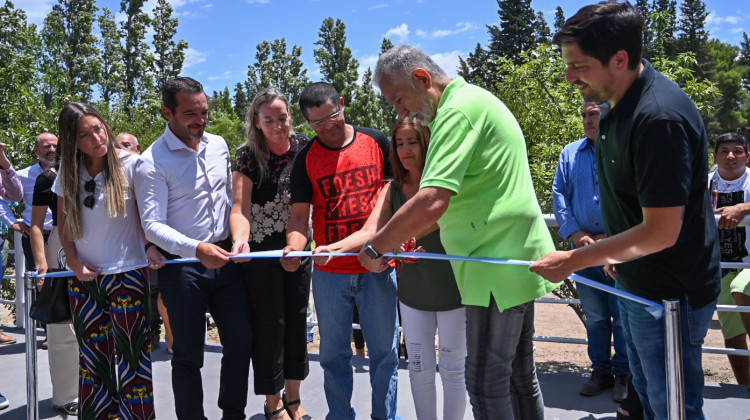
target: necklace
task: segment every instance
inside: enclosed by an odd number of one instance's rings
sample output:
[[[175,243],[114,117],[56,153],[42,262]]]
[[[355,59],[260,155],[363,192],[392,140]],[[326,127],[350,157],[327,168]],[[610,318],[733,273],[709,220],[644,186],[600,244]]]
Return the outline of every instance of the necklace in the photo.
[[[746,170],[742,176],[735,180],[724,180],[721,176],[717,171],[714,178],[715,182],[713,184],[714,189],[721,193],[726,193],[733,192],[737,191],[737,185],[744,185],[748,174]]]

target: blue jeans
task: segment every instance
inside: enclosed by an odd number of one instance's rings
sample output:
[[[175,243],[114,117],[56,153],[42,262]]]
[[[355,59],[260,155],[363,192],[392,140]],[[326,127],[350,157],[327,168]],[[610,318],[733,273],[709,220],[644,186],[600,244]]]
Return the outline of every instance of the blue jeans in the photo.
[[[586,319],[586,328],[588,343],[588,354],[593,369],[608,372],[630,373],[629,369],[626,344],[623,334],[618,303],[619,298],[615,295],[577,282],[576,287]],[[606,276],[601,266],[586,268],[575,273],[596,282],[609,286],[614,286],[614,280]],[[614,336],[615,355],[611,357],[611,341]]]
[[[541,390],[537,379],[533,355],[534,309],[534,301],[509,308],[500,313],[493,297],[488,307],[474,306],[466,306],[466,333],[467,339],[466,384],[475,419],[486,420],[514,419],[519,420],[542,420],[544,416],[544,406]]]
[[[642,304],[621,297],[620,306],[624,334],[627,341],[630,366],[633,376],[633,382],[643,405],[646,419],[668,419],[668,411],[666,387],[664,319],[657,320],[647,312]],[[701,308],[692,308],[685,297],[680,302],[680,325],[686,419],[705,419],[702,411],[703,403],[704,374],[702,367],[702,345],[716,306],[716,301]],[[617,288],[625,290],[618,282]]]
[[[370,363],[370,379],[372,391],[372,419],[396,419],[397,395],[398,339],[397,290],[395,273],[392,268],[382,273],[349,274],[324,272],[314,268],[312,275],[313,293],[321,338],[320,349],[320,363],[324,373],[324,389],[329,411],[326,420],[353,420],[357,417],[351,405],[353,386],[352,355],[351,341],[353,309],[355,304],[359,308],[361,329],[368,347]]]

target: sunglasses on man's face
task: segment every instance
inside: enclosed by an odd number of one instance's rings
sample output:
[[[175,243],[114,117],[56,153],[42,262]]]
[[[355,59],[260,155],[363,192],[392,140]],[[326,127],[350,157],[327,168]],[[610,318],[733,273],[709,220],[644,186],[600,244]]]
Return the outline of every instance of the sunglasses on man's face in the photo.
[[[93,209],[95,202],[94,191],[95,193],[95,182],[92,178],[84,184],[84,190],[91,195],[85,197],[83,202],[84,206],[90,209]]]

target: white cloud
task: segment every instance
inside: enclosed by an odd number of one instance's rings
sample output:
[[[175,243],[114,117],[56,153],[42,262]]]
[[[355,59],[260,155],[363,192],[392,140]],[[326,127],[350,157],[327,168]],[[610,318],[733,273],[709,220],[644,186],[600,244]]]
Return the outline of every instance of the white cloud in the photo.
[[[735,27],[729,30],[733,34],[738,34],[744,32],[744,28],[742,27]]]
[[[705,27],[717,27],[726,24],[736,25],[740,22],[741,18],[738,16],[729,16],[723,17],[718,15],[718,13],[713,9],[707,16],[705,22]]]
[[[28,21],[39,26],[43,24],[44,19],[51,10],[53,3],[57,3],[53,0],[23,0],[22,4],[16,3],[16,8],[22,9],[26,12]]]
[[[478,28],[477,26],[469,22],[460,22],[456,24],[456,28],[449,30],[443,29],[435,30],[430,33],[422,30],[418,30],[415,32],[418,36],[432,39],[441,38],[448,36],[457,34]]]
[[[265,4],[269,3],[270,0],[246,0],[247,3],[254,4]]]
[[[394,28],[389,29],[384,36],[387,38],[392,38],[396,37],[399,38],[399,42],[406,42],[409,34],[409,30],[407,24],[403,23],[402,24]]]
[[[379,4],[369,7],[368,10],[373,10],[377,9],[386,8],[388,7],[388,4],[382,3],[380,4]]]
[[[464,51],[455,50],[443,53],[439,53],[430,55],[430,56],[446,73],[450,78],[454,78],[458,76],[459,60],[459,56],[467,56],[469,52]]]
[[[231,78],[233,74],[230,70],[226,71],[220,75],[216,76],[210,76],[207,78],[209,81],[222,80],[226,80]]]
[[[189,68],[198,64],[205,62],[207,58],[208,53],[198,51],[192,48],[188,47],[185,54],[185,60],[182,68]]]

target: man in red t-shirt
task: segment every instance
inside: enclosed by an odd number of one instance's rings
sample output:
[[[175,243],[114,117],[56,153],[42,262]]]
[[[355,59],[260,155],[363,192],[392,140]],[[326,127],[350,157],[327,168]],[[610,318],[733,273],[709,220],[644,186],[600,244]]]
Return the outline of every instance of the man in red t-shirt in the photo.
[[[382,131],[346,124],[343,99],[331,84],[320,82],[311,84],[302,92],[299,103],[303,114],[317,134],[296,156],[291,175],[291,215],[287,227],[287,245],[284,252],[303,250],[308,242],[310,211],[312,205],[313,238],[318,246],[332,244],[361,229],[371,212],[386,177],[393,176],[389,161],[389,141]],[[324,372],[324,388],[329,409],[327,419],[355,419],[355,413],[351,405],[353,383],[351,338],[353,310],[356,304],[360,315],[360,324],[369,351],[372,394],[372,419],[396,419],[398,326],[396,277],[393,269],[373,274],[360,265],[356,257],[333,258],[323,266],[316,263],[311,277],[321,337],[320,362]],[[299,258],[281,258],[282,264],[287,271],[295,271],[299,265]]]

